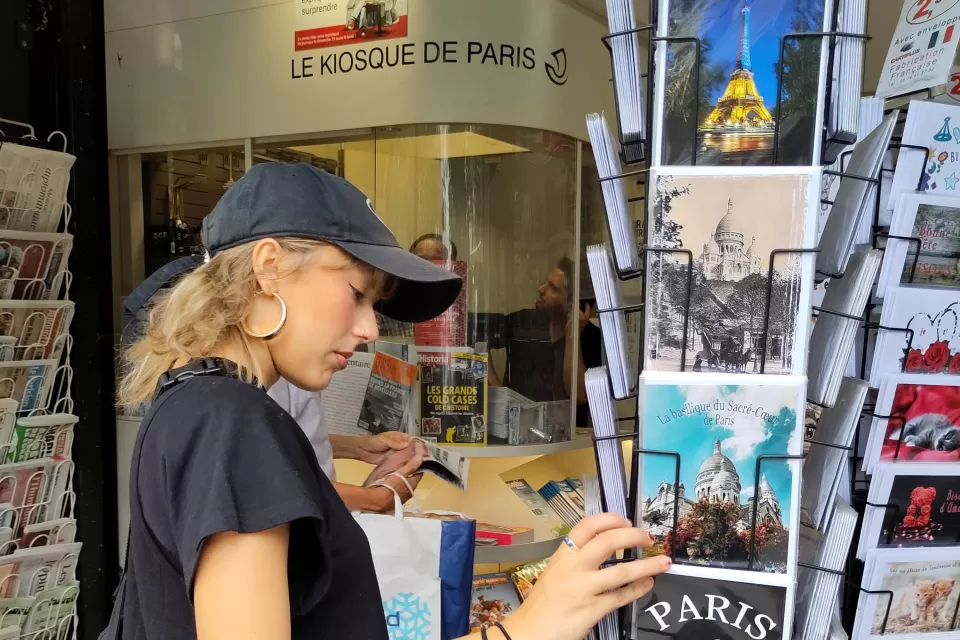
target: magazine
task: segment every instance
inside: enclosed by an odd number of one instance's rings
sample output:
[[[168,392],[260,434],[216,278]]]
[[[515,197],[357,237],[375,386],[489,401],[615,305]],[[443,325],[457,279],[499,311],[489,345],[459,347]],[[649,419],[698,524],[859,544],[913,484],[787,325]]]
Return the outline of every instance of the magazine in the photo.
[[[486,407],[487,383],[487,356],[483,354],[437,352],[419,352],[420,383],[419,406],[419,433],[420,437],[436,439],[437,443],[481,446],[487,443]]]
[[[375,354],[359,416],[357,426],[373,434],[378,434],[387,431],[404,431],[406,414],[417,375],[417,367],[385,353],[380,352]]]
[[[467,328],[466,297],[466,287],[463,287],[457,299],[445,312],[433,319],[423,322],[414,324],[414,336],[416,345],[423,346],[466,346]],[[457,274],[466,282],[467,267],[466,263],[462,261],[431,261],[435,264]]]
[[[364,482],[364,487],[368,487],[404,466],[418,452],[423,460],[418,471],[429,473],[461,489],[466,490],[469,471],[469,459],[462,456],[453,449],[445,448],[419,438],[414,438],[405,449],[388,454],[371,473]]]
[[[505,573],[475,575],[473,582],[473,592],[470,611],[470,632],[475,632],[492,627],[498,622],[502,622],[520,607],[520,595],[509,574]]]
[[[407,417],[413,394],[413,388],[416,381],[416,366],[382,352],[372,353],[354,353],[348,362],[347,368],[335,374],[330,384],[321,395],[323,415],[331,433],[341,435],[362,436],[390,431],[406,431]]]

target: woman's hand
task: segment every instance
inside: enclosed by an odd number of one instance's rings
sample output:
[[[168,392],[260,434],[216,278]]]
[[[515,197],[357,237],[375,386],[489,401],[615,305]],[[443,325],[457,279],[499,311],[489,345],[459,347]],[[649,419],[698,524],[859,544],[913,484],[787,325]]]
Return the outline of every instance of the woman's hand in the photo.
[[[603,616],[647,594],[655,584],[653,577],[666,571],[671,565],[670,558],[663,556],[617,564],[604,568],[599,567],[619,550],[637,547],[648,548],[653,541],[647,532],[635,528],[626,520],[611,513],[584,518],[567,536],[579,549],[561,544],[522,606],[503,624],[513,640],[533,640],[543,638],[554,640],[582,640]],[[488,631],[489,640],[500,640],[502,634],[495,628]]]
[[[391,452],[404,450],[413,438],[406,433],[394,431],[388,431],[377,435],[358,438],[356,443],[355,458],[361,461],[376,465],[383,461]]]

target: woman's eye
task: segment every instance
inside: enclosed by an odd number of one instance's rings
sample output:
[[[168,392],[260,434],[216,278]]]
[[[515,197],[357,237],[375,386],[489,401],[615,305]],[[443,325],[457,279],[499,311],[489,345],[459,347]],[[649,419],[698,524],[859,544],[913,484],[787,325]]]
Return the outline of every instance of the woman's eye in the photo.
[[[355,299],[357,302],[361,302],[365,297],[364,293],[361,291],[351,286],[352,291],[353,289]]]

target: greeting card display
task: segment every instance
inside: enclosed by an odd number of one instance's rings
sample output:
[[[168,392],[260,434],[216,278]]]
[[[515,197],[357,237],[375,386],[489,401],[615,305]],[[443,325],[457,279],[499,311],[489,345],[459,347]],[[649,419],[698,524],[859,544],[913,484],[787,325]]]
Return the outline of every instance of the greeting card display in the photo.
[[[885,463],[875,465],[868,500],[873,504],[890,505],[884,508],[869,508],[865,512],[858,557],[864,559],[867,551],[874,548],[953,547],[960,541],[960,478],[955,464]]]
[[[774,574],[737,571],[719,571],[707,568],[675,565],[668,572],[657,576],[652,590],[634,604],[633,639],[638,640],[661,640],[668,638],[679,640],[700,640],[717,638],[727,640],[781,640],[789,637],[794,615],[795,586],[792,579]]]
[[[873,418],[864,459],[864,472],[871,473],[876,462],[904,461],[925,462],[960,462],[960,376],[911,374],[886,375],[882,380],[877,398],[876,413],[890,418]]]
[[[813,287],[814,254],[780,253],[772,255],[775,250],[812,247],[815,239],[820,169],[785,169],[668,168],[651,171],[652,206],[648,221],[649,243],[655,247],[692,251],[693,271],[685,345],[683,340],[689,254],[678,252],[649,252],[647,276],[647,341],[645,371],[681,371],[681,354],[685,354],[684,371],[759,373],[763,332],[767,324],[765,373],[804,374],[806,367],[810,301]],[[770,297],[769,322],[765,323],[770,260],[774,268]]]
[[[729,569],[743,569],[792,574],[795,570],[800,497],[800,461],[761,457],[801,455],[805,382],[802,377],[785,376],[703,375],[645,373],[641,379],[642,447],[651,450],[679,453],[679,485],[676,481],[677,458],[666,455],[641,455],[637,511],[664,553],[673,548],[675,560]],[[756,519],[756,539],[751,530]]]
[[[960,181],[960,105],[926,101],[915,100],[910,102],[906,122],[903,129],[902,144],[913,145],[929,149],[927,153],[909,148],[901,148],[898,158],[888,208],[894,207],[900,194],[919,190],[936,195],[959,196],[958,185]]]
[[[657,43],[655,123],[653,128],[654,164],[690,165],[695,152],[697,165],[774,165],[775,118],[780,118],[780,165],[809,165],[819,158],[825,81],[828,39],[808,38],[786,42],[784,73],[779,97],[777,70],[782,35],[792,32],[819,32],[827,29],[833,6],[832,0],[769,0],[762,2],[739,0],[659,0],[657,33],[661,36],[699,38],[704,43],[699,52],[693,42]],[[700,93],[693,80],[699,63]]]
[[[888,636],[918,638],[929,640],[953,640],[957,637],[955,617],[957,600],[960,595],[960,547],[935,549],[873,549],[867,555],[861,588],[874,592],[893,592],[892,602],[888,593],[860,593],[852,638],[883,638]],[[889,616],[886,615],[886,605],[890,603]]]
[[[888,327],[910,328],[913,332],[913,339],[908,352],[907,348],[908,336],[902,331],[881,330],[877,337],[870,380],[874,385],[878,384],[883,374],[904,372],[929,374],[944,373],[952,375],[960,374],[960,290],[901,287],[888,291],[882,308],[881,325]]]
[[[902,283],[910,283],[915,285],[960,288],[960,272],[957,267],[960,260],[960,199],[954,197],[911,193],[901,195],[897,201],[890,227],[890,235],[919,238],[919,257],[917,253],[918,242],[898,239],[889,239],[877,288],[877,296],[882,297],[889,288]]]

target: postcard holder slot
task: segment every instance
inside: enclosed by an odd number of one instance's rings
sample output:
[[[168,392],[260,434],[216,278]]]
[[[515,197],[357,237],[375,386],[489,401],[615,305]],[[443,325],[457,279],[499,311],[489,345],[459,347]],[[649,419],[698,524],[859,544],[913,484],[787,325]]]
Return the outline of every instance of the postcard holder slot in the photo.
[[[787,41],[829,37],[831,41],[826,62],[828,69],[832,69],[837,38],[847,38],[865,40],[871,39],[869,35],[834,31],[823,31],[821,32],[792,32],[784,34],[780,39],[777,73],[777,103],[780,103],[783,90],[785,47]],[[778,112],[775,122],[773,154],[773,166],[779,165],[780,132],[780,123],[782,115]],[[825,90],[824,109],[829,110],[832,96],[831,84],[828,78]],[[821,152],[827,147],[824,143]],[[824,130],[825,142],[828,141]]]
[[[615,86],[614,93],[618,140],[621,148],[620,154],[623,161],[628,165],[649,160],[652,155],[652,138],[649,134],[653,126],[652,100],[650,98],[655,90],[654,83],[654,63],[655,47],[647,46],[647,74],[641,74],[641,79],[647,78],[646,89],[640,98],[646,102],[642,106],[644,113],[646,139],[625,140],[622,133],[619,97]],[[696,53],[695,60],[694,85],[696,100],[695,110],[699,110],[700,81],[700,73],[702,53],[702,40],[697,37],[673,36],[654,36],[656,22],[652,20],[649,24],[630,30],[611,33],[601,37],[601,41],[607,49],[611,59],[611,67],[615,82],[616,78],[616,67],[610,40],[630,36],[637,37],[640,33],[647,32],[649,44],[659,42],[695,45]],[[699,138],[697,131],[698,118],[694,117],[690,120],[693,134],[691,142],[692,150],[692,164],[696,166],[697,145]]]
[[[816,254],[820,252],[820,248],[808,248],[786,249],[781,248],[772,250],[769,255],[768,266],[768,275],[766,284],[765,307],[763,321],[763,330],[759,342],[760,359],[759,374],[765,374],[766,352],[768,338],[775,267],[775,258],[779,255],[788,255],[793,254],[797,255]]]
[[[912,260],[911,268],[908,283],[912,284],[914,280],[917,265],[922,245],[922,241],[919,237],[913,236],[892,235],[888,233],[873,232],[873,244],[876,245],[876,241],[881,238],[888,239],[892,239],[905,241],[909,244],[916,243],[917,248]],[[879,250],[885,251],[887,247],[885,246]]]
[[[605,309],[598,309],[597,312],[600,315],[618,312],[623,312],[625,315],[640,312],[642,313],[646,303],[637,303],[639,304],[626,305]],[[622,397],[618,397],[614,394],[612,394],[615,400],[620,401],[637,397],[637,390],[634,391]],[[643,355],[643,348],[641,347],[636,370],[638,376],[642,369]],[[641,328],[643,325],[643,321],[641,316]],[[622,421],[627,420],[618,418],[617,420]],[[627,418],[628,419],[635,419],[635,417]]]
[[[873,591],[865,589],[856,585],[851,585],[859,590],[860,592],[869,596],[874,595],[887,595],[888,597],[884,615],[880,630],[880,635],[885,635],[890,612],[894,595],[892,591],[888,590],[881,590]]]
[[[690,249],[643,246],[640,254],[645,258],[646,252],[673,254],[683,254],[687,257],[686,276],[686,281],[683,320],[682,344],[686,346],[689,333],[690,308],[692,296],[693,270],[693,254]],[[641,325],[641,348],[639,353],[638,372],[642,372],[642,365],[647,343],[646,336],[646,322]],[[686,347],[680,353],[680,372],[685,371],[686,357]],[[646,279],[644,279],[643,293],[644,301],[646,298]],[[646,258],[643,263],[646,265]]]
[[[883,415],[863,410],[862,415],[871,417],[886,421],[888,423],[891,421],[896,421],[901,423],[900,433],[898,438],[894,456],[895,461],[899,459],[899,455],[903,442],[904,433],[906,425],[906,420],[904,416],[887,415]]]
[[[748,549],[747,562],[747,570],[752,571],[756,556],[756,546],[758,510],[758,503],[760,496],[761,467],[763,462],[769,460],[779,460],[783,461],[796,460],[804,460],[805,455],[770,454],[768,455],[761,455],[757,457],[755,468],[755,475],[754,492],[751,513],[750,544]]]
[[[614,85],[614,99],[617,124],[617,134],[620,145],[620,155],[623,162],[628,165],[638,162],[642,162],[649,158],[648,140],[641,137],[636,140],[627,141],[623,137],[620,114],[619,93],[616,89],[616,66],[613,56],[613,50],[610,41],[616,38],[622,38],[631,35],[635,37],[644,32],[652,32],[655,24],[649,24],[635,29],[610,33],[601,37],[601,42],[606,48],[611,59],[611,68]],[[647,72],[641,75],[641,79],[647,78],[647,90],[643,93],[643,97],[647,98],[643,114],[645,122],[644,127],[645,132],[649,132],[652,125],[652,118],[649,107],[652,102],[649,97],[652,86],[651,80],[653,63],[649,45],[647,51]]]
[[[891,525],[887,534],[885,544],[891,544],[893,537],[893,523],[898,517],[900,507],[896,504],[881,504],[869,502],[868,500],[864,500],[863,504],[868,507],[880,509],[883,509],[884,513],[883,519],[886,520],[888,512],[892,512],[890,521]]]

